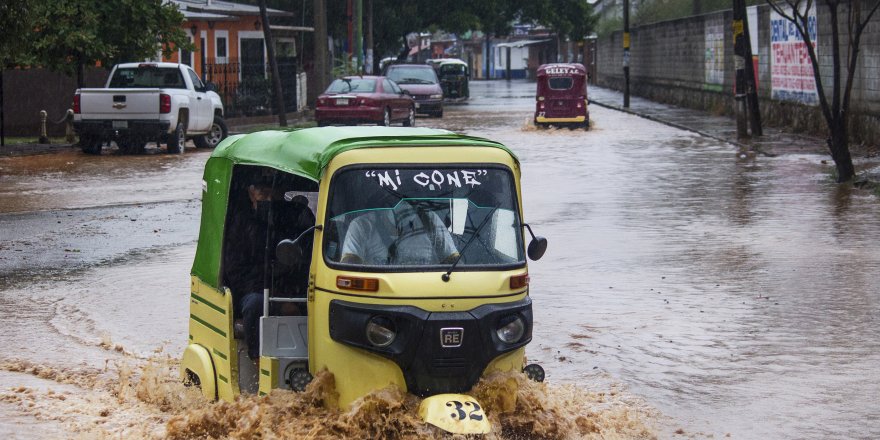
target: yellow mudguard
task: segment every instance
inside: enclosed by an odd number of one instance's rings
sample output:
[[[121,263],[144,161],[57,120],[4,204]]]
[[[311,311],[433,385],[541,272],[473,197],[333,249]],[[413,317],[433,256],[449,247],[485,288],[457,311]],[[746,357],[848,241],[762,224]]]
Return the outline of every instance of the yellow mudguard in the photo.
[[[207,350],[203,346],[195,344],[189,344],[185,350],[180,365],[180,374],[181,380],[188,381],[188,371],[197,377],[200,383],[199,386],[204,396],[208,399],[212,401],[217,399],[217,390],[215,378],[215,373],[210,355]]]
[[[425,422],[451,433],[458,434],[488,434],[491,430],[491,426],[481,406],[473,397],[460,394],[441,394],[429,397],[423,400],[419,408],[419,415]]]

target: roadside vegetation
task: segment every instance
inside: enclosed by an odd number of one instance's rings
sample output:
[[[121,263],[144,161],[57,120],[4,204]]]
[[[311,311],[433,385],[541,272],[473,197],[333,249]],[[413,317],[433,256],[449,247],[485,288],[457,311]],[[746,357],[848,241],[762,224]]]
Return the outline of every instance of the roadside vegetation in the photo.
[[[631,16],[631,27],[639,26],[725,10],[732,9],[732,0],[647,0],[640,2],[636,0],[630,0]],[[610,0],[603,6],[609,10],[603,13],[596,24],[596,34],[600,37],[606,37],[617,31],[622,31],[623,27],[622,13],[623,9],[623,0]],[[763,4],[765,0],[746,0],[746,5],[751,6]]]
[[[79,86],[83,85],[83,70],[85,66],[95,65],[112,66],[120,62],[153,58],[159,50],[167,57],[179,48],[195,49],[181,25],[183,16],[174,5],[158,0],[65,0],[61,1],[30,0],[19,2],[5,2],[0,15],[0,50],[0,64],[5,68],[43,67],[77,77]]]

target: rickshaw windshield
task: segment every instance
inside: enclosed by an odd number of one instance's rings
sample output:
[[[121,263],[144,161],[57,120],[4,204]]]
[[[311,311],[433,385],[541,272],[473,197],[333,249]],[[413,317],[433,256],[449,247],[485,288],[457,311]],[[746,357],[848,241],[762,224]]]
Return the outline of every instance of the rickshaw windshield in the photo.
[[[368,271],[389,271],[421,269],[427,267],[444,268],[458,260],[457,270],[519,266],[524,264],[522,230],[518,212],[515,186],[510,170],[502,167],[479,167],[461,166],[408,168],[387,166],[375,168],[349,168],[334,174],[331,186],[324,240],[324,257],[329,265],[357,266]]]
[[[440,75],[466,75],[466,66],[458,64],[445,64],[440,66]]]

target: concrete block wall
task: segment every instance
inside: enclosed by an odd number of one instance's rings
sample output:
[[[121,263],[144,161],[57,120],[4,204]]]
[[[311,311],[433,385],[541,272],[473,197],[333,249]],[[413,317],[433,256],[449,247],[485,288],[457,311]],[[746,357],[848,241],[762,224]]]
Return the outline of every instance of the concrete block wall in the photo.
[[[725,114],[733,114],[734,62],[733,53],[732,12],[728,10],[631,28],[630,85],[632,94],[663,102]],[[877,143],[880,138],[880,13],[876,13],[863,34],[852,93],[850,132],[854,142]],[[790,102],[773,100],[771,94],[770,51],[770,7],[762,4],[758,9],[758,86],[764,123],[787,126],[816,134],[825,134],[826,126],[819,107]],[[623,86],[622,55],[622,32],[618,31],[608,37],[600,38],[597,45],[597,84],[621,90]],[[830,15],[823,1],[816,6],[818,30],[818,57],[826,96],[831,100],[833,87]],[[842,62],[846,62],[847,4],[842,4],[839,13],[839,26],[841,30]],[[866,12],[875,0],[863,1],[862,12]],[[845,68],[842,72],[844,82],[846,74]],[[716,71],[722,65],[724,72]]]

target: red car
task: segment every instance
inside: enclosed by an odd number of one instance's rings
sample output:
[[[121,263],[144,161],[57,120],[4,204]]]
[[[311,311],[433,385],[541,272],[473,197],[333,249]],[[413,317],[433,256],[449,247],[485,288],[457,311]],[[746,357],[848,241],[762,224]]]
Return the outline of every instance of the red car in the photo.
[[[403,126],[415,126],[415,104],[413,98],[407,94],[393,81],[383,76],[351,76],[334,80],[325,92],[318,97],[315,113],[315,118],[319,126],[324,126],[334,124],[345,124],[374,123],[384,126],[388,126],[395,122],[402,122]]]

